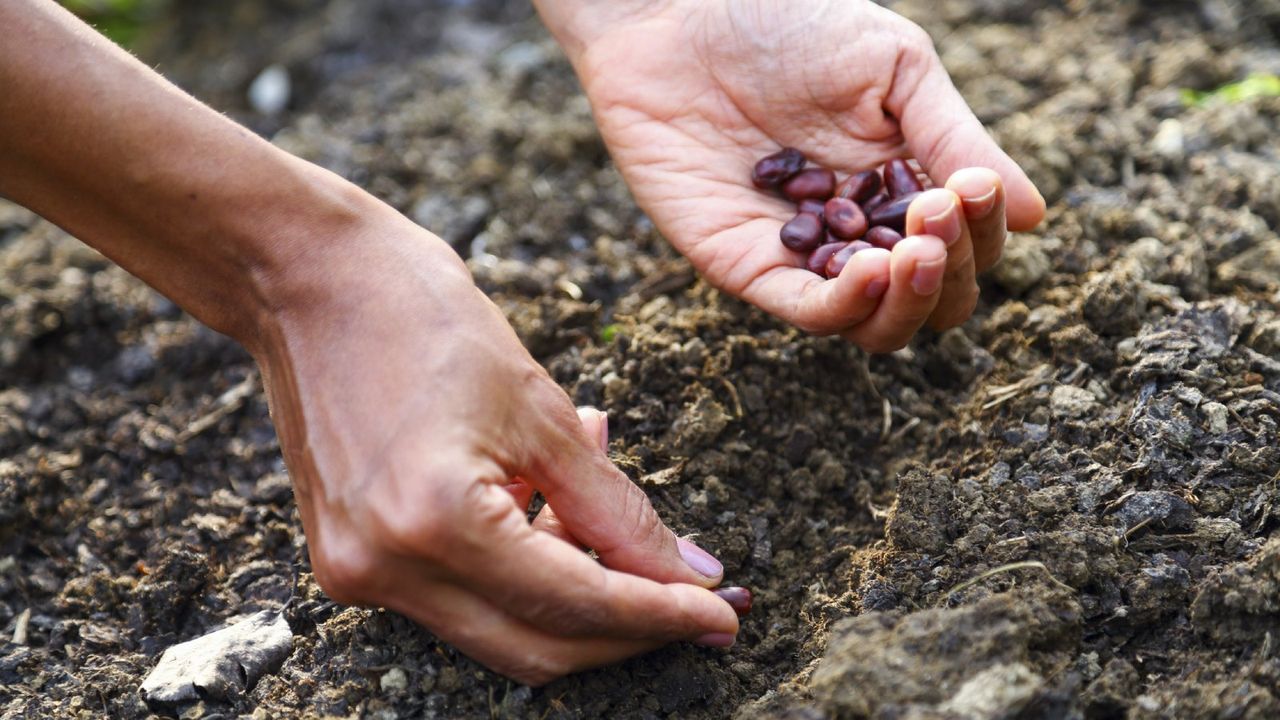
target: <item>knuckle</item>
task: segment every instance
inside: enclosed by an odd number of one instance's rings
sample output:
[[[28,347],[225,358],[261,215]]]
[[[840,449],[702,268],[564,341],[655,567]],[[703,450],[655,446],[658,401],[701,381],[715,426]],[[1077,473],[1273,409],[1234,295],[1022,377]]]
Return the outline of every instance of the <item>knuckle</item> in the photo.
[[[361,604],[369,599],[368,593],[375,588],[379,564],[363,544],[355,542],[340,542],[334,543],[330,540],[314,553],[312,565],[316,582],[325,593],[336,602],[347,605]]]
[[[936,58],[935,46],[932,38],[926,30],[918,24],[905,18],[900,18],[896,31],[900,39],[900,44],[909,59],[931,61]]]
[[[567,675],[573,671],[573,667],[566,662],[543,655],[527,655],[501,671],[501,673],[525,685],[533,687],[539,687]]]

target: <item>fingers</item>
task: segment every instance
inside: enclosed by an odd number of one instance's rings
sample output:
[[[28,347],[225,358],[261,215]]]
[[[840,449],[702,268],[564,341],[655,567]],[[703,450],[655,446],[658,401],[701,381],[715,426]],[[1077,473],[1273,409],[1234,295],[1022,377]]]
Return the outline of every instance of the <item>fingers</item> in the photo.
[[[681,583],[664,584],[602,566],[580,550],[549,534],[533,531],[500,487],[478,483],[470,496],[468,514],[477,520],[477,541],[454,543],[446,563],[457,583],[507,612],[553,635],[583,637],[595,636],[664,641],[680,639],[691,640],[708,634],[737,635],[738,618],[728,603],[702,587]]]
[[[809,332],[817,334],[831,334],[864,321],[874,311],[890,285],[890,252],[879,249],[869,249],[856,253],[833,282],[823,282],[816,276],[806,271],[801,271],[816,282],[808,282],[800,292],[793,319],[794,323]]]
[[[1007,235],[1006,204],[1003,184],[999,175],[988,168],[966,168],[955,173],[948,181],[946,187],[960,198],[972,239],[975,269],[979,274],[992,267],[1000,258]]]
[[[976,305],[978,294],[974,264],[974,247],[960,198],[949,189],[928,190],[910,205],[905,230],[910,235],[931,235],[943,241],[947,248],[947,258],[942,291],[937,304],[928,321],[934,329],[944,329],[956,326],[967,320]]]
[[[1014,230],[1031,230],[1044,219],[1045,201],[1026,174],[992,139],[955,87],[931,46],[924,42],[922,47],[915,47],[905,52],[892,92],[886,103],[887,109],[898,119],[908,147],[938,185],[963,168],[984,167],[994,170],[1002,178],[1007,197],[1008,226]]]
[[[581,419],[574,416],[558,387],[552,386],[559,397],[548,399],[544,406],[548,415],[544,434],[523,476],[544,496],[562,525],[580,542],[594,550],[607,567],[668,583],[687,583],[709,587],[718,585],[724,569],[717,560],[691,543],[679,541],[658,517],[645,494],[608,460],[600,445],[601,432],[592,437],[584,431]]]
[[[585,549],[581,542],[576,539],[556,514],[553,507],[548,504],[539,511],[532,523],[533,528],[538,531],[547,533],[581,549]],[[597,438],[602,451],[607,452],[608,444],[608,422],[607,413],[588,407],[581,407],[577,409],[579,417],[588,436]]]
[[[912,236],[895,245],[890,258],[890,285],[879,306],[864,322],[840,334],[872,353],[889,352],[904,347],[932,313],[937,305],[947,267],[947,248],[940,239],[929,236]]]
[[[425,581],[415,578],[386,605],[429,628],[441,639],[492,670],[527,685],[538,686],[570,673],[615,662],[656,648],[663,644],[660,640],[630,640],[607,637],[566,638],[542,631],[510,615],[475,594],[447,583]]]

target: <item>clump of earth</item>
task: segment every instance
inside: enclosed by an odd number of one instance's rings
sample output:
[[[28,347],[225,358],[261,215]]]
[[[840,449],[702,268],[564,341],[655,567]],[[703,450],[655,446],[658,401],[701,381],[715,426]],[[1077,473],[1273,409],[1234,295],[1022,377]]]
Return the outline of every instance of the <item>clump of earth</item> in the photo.
[[[901,0],[891,6],[925,25],[973,108],[1045,192],[1051,210],[1041,229],[1012,239],[970,323],[874,358],[836,339],[811,338],[703,284],[638,211],[604,151],[569,67],[521,2],[241,1],[217,9],[178,2],[142,54],[182,84],[288,149],[349,177],[451,242],[536,356],[576,400],[611,412],[611,457],[647,491],[666,522],[722,559],[729,579],[757,593],[736,647],[724,652],[681,645],[532,690],[490,673],[395,613],[337,606],[318,590],[255,369],[247,354],[73,239],[18,207],[0,204],[0,717],[149,717],[138,687],[166,649],[260,611],[282,612],[294,637],[286,657],[246,689],[154,710],[186,716],[767,718],[1271,718],[1280,714],[1280,496],[1280,98],[1187,105],[1180,90],[1208,91],[1253,73],[1280,73],[1280,3],[1256,2]],[[245,89],[272,64],[293,78],[286,111],[269,118],[246,104]]]

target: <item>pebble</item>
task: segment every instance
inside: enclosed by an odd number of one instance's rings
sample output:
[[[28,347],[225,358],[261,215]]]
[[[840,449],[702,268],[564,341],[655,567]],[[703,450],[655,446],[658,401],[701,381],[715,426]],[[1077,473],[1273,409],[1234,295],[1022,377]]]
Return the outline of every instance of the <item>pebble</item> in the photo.
[[[1154,152],[1170,160],[1182,160],[1185,156],[1185,133],[1181,122],[1175,118],[1162,120],[1156,133],[1151,140],[1151,147]]]
[[[283,65],[274,64],[263,69],[250,85],[247,94],[249,103],[258,113],[271,116],[279,114],[287,107],[291,96],[291,81],[288,71]]]
[[[1223,404],[1216,402],[1210,402],[1203,405],[1202,408],[1208,420],[1208,428],[1210,433],[1214,435],[1222,435],[1228,432],[1228,408]]]
[[[379,683],[383,692],[397,692],[404,691],[408,686],[408,679],[404,670],[398,667],[390,669],[381,676]]]

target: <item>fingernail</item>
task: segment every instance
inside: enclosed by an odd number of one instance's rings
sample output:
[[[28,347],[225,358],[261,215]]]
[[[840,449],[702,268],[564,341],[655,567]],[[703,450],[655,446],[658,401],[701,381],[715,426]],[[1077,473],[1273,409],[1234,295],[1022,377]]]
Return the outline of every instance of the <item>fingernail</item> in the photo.
[[[678,549],[685,562],[696,572],[710,579],[719,579],[723,574],[723,566],[717,559],[691,542],[681,538],[677,538]]]
[[[607,453],[608,451],[609,438],[608,413],[604,411],[598,411],[600,423],[599,426],[599,443],[602,450]]]
[[[741,617],[748,614],[752,608],[753,598],[751,591],[746,588],[729,586],[714,590],[715,594],[727,602],[734,610],[736,614]]]
[[[953,201],[945,211],[924,220],[924,233],[933,235],[939,238],[948,246],[953,245],[961,236],[961,221],[956,206]]]
[[[997,195],[997,189],[993,186],[986,194],[979,197],[963,199],[966,215],[973,220],[979,220],[988,216],[995,207]]]
[[[912,286],[916,293],[922,296],[928,296],[937,292],[942,283],[946,268],[946,257],[936,260],[917,263],[912,280]]]
[[[693,641],[695,644],[708,647],[721,648],[727,648],[732,646],[737,638],[734,635],[725,633],[710,633],[702,636]]]
[[[889,284],[888,278],[878,277],[868,283],[865,293],[868,298],[875,299],[881,297],[887,291]]]

